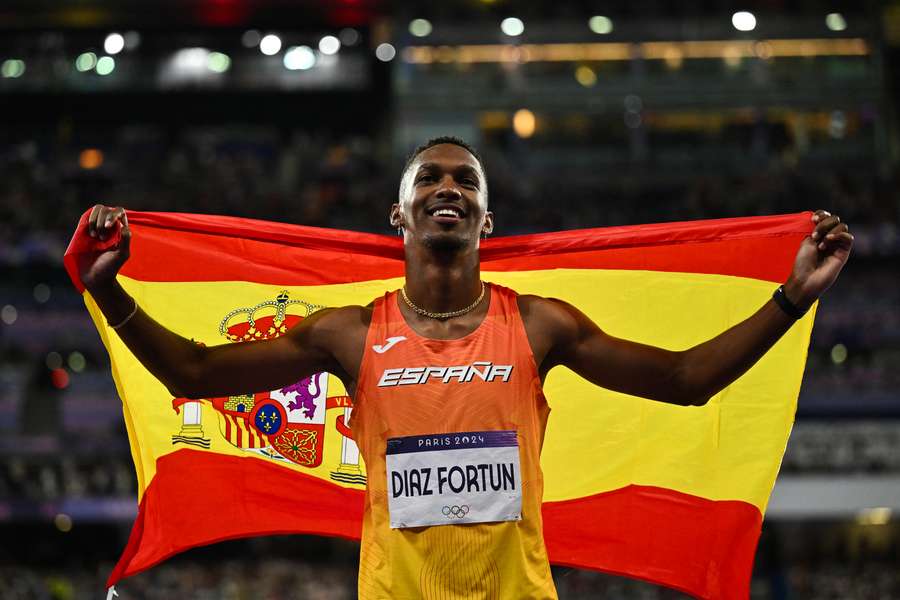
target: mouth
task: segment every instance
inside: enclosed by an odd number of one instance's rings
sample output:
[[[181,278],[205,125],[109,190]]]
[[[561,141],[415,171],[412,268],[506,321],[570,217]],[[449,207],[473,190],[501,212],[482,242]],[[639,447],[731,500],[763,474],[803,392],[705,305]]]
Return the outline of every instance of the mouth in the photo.
[[[458,206],[450,204],[440,204],[430,208],[427,212],[431,216],[433,220],[439,223],[443,223],[452,224],[460,222],[465,216],[465,212]]]

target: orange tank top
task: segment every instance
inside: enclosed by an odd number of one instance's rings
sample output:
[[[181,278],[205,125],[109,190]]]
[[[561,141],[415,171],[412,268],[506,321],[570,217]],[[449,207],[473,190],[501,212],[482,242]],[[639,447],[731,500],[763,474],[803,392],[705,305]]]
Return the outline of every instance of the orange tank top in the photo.
[[[396,290],[375,301],[357,385],[350,427],[365,461],[368,477],[360,557],[359,596],[362,600],[440,599],[445,600],[544,600],[557,598],[543,539],[541,509],[543,481],[539,460],[549,409],[517,305],[516,292],[491,283],[488,315],[474,332],[457,340],[436,340],[420,336],[409,327],[399,309]],[[489,440],[502,438],[518,444],[521,511],[519,519],[465,524],[452,524],[468,510],[464,502],[449,502],[443,508],[448,524],[391,528],[390,502],[404,486],[403,478],[389,479],[386,452],[389,444],[440,444],[485,437]],[[432,473],[404,485],[414,493],[406,501],[416,509],[416,493],[447,492],[450,485],[464,488],[461,467],[449,476],[445,466],[442,474]],[[513,482],[513,473],[494,471],[484,465],[469,466],[468,491],[483,489],[505,490],[506,476]],[[462,456],[447,451],[420,454],[424,456]],[[434,502],[434,495],[420,500]]]

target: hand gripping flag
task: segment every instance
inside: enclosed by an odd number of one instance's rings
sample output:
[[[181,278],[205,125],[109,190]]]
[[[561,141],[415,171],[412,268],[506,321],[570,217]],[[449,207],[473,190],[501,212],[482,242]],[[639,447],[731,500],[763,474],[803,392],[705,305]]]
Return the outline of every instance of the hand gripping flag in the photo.
[[[747,598],[754,554],[764,514],[793,421],[815,310],[806,315],[748,372],[701,407],[673,406],[600,389],[560,367],[549,374],[544,389],[553,411],[543,449],[545,538],[552,563],[627,575],[675,588],[702,598]],[[244,536],[301,533],[360,538],[366,471],[346,424],[353,405],[338,379],[324,372],[268,393],[196,400],[175,398],[139,363],[110,328],[76,275],[79,255],[101,243],[87,236],[85,213],[64,259],[109,353],[137,472],[140,509],[127,546],[109,579],[110,585],[191,547]],[[603,228],[491,239],[482,244],[482,277],[525,293],[561,298],[574,304],[612,335],[672,349],[684,349],[708,339],[751,315],[788,276],[799,243],[813,229],[809,213],[788,215]],[[144,310],[170,329],[201,344],[246,343],[278,336],[321,307],[364,304],[403,283],[403,242],[392,237],[207,215],[130,212],[133,249],[118,279]]]

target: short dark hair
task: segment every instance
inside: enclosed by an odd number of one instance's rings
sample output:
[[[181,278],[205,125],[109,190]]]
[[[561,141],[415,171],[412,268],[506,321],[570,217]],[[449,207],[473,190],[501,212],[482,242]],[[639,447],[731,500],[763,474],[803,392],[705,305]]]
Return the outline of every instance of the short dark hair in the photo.
[[[408,157],[403,168],[401,178],[405,176],[408,169],[415,159],[423,152],[434,146],[442,144],[452,144],[461,147],[470,153],[477,161],[481,169],[484,180],[485,197],[487,194],[487,177],[483,160],[477,150],[472,146],[461,138],[454,136],[438,136],[428,140],[414,149]]]

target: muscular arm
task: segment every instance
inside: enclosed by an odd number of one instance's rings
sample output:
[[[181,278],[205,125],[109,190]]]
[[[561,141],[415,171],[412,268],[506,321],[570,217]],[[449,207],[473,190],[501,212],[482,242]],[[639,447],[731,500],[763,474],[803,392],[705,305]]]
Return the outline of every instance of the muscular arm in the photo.
[[[682,405],[703,405],[713,395],[742,375],[766,353],[794,322],[772,299],[767,302],[749,318],[705,342],[683,351],[670,351],[613,337],[605,333],[585,315],[565,302],[534,297],[523,297],[520,302],[529,337],[543,376],[554,366],[563,364],[590,381],[604,387],[629,394]],[[846,225],[826,211],[817,211],[813,218],[815,231],[801,242],[791,276],[785,286],[786,296],[798,307],[806,309],[833,283],[848,258],[853,240]]]
[[[178,335],[160,324],[138,307],[137,311],[117,333],[143,365],[161,381],[174,395],[190,398],[213,397],[257,392],[283,387],[313,373],[328,371],[347,381],[349,375],[334,354],[351,321],[358,317],[354,308],[322,310],[305,319],[282,337],[270,340],[204,347]],[[115,280],[110,286],[89,291],[111,323],[123,320],[134,305],[132,300]]]
[[[114,247],[85,254],[79,259],[79,276],[110,324],[124,324],[115,331],[143,365],[161,381],[176,396],[189,398],[218,397],[270,390],[285,386],[313,373],[324,371],[332,372],[351,387],[358,371],[370,311],[362,307],[350,307],[318,311],[277,339],[204,347],[169,330],[142,311],[116,280],[117,271],[128,260],[131,234],[124,209],[96,205],[90,215],[86,233],[103,241],[118,230],[121,238]]]
[[[713,395],[743,374],[788,330],[794,322],[771,300],[749,318],[708,341],[683,351],[671,351],[614,337],[604,332],[583,313],[562,300],[531,301],[536,305],[530,312],[542,315],[538,318],[555,331],[554,340],[542,364],[542,371],[546,372],[554,366],[563,365],[595,384],[623,393],[681,405],[702,405]]]

